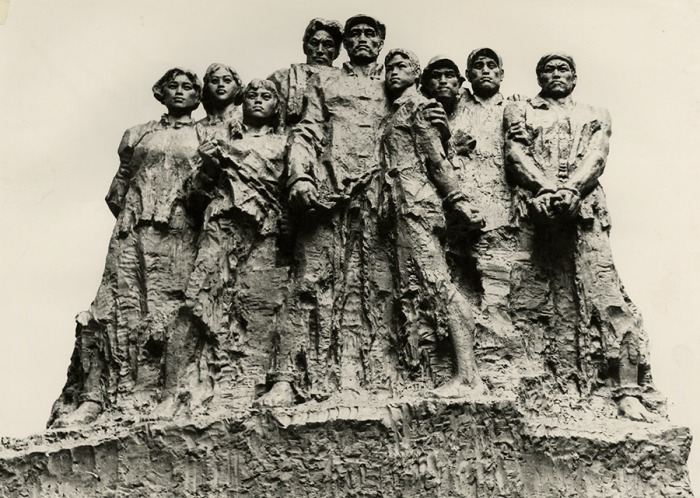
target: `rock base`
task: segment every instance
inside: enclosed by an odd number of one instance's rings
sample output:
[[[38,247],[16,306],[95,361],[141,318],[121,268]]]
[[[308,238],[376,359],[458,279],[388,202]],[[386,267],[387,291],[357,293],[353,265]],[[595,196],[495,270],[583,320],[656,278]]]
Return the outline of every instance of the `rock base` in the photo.
[[[653,424],[582,416],[566,419],[524,416],[514,401],[484,397],[476,400],[404,399],[364,406],[326,406],[310,403],[290,409],[253,410],[230,419],[136,423],[130,426],[86,427],[79,430],[51,430],[24,440],[4,439],[0,459],[0,492],[2,497],[146,497],[150,498],[193,497],[524,497],[530,498],[577,497],[692,497],[686,465],[691,439],[689,431],[664,421]]]

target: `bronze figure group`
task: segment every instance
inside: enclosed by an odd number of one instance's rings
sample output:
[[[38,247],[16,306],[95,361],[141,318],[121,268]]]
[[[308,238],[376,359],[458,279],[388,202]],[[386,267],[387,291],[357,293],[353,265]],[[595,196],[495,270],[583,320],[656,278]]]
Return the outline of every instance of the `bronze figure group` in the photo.
[[[48,426],[57,427],[91,423],[100,417],[158,419],[317,402],[360,404],[404,396],[446,397],[517,396],[531,389],[556,389],[563,395],[585,399],[601,392],[616,402],[620,414],[638,420],[653,420],[653,394],[645,334],[639,313],[626,295],[613,264],[609,240],[610,222],[599,178],[606,164],[612,125],[608,111],[572,100],[578,72],[573,57],[559,52],[542,56],[535,69],[541,92],[533,98],[501,95],[504,61],[492,48],[478,48],[468,55],[464,76],[454,60],[438,54],[422,71],[417,56],[407,49],[392,49],[379,64],[387,27],[372,16],[356,15],[344,24],[314,18],[303,34],[305,61],[244,85],[235,68],[212,63],[201,82],[190,70],[171,69],[153,86],[153,94],[168,110],[162,118],[127,130],[119,147],[120,165],[106,199],[116,220],[101,284],[90,310],[79,314],[75,348],[64,391],[55,404]],[[195,123],[190,114],[202,102],[208,116]],[[332,66],[343,45],[350,60],[338,68]]]

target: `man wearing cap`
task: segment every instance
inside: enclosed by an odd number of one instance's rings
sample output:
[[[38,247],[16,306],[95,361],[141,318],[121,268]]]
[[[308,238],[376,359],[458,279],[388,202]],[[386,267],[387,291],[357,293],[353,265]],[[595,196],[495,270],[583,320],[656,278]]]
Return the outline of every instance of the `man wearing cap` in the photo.
[[[406,356],[405,364],[420,364],[422,372],[429,372],[434,381],[447,381],[432,393],[442,396],[459,396],[483,392],[484,388],[475,363],[473,338],[475,326],[469,303],[452,281],[440,236],[445,230],[445,210],[467,227],[473,223],[473,214],[446,155],[440,134],[423,115],[422,110],[434,104],[417,92],[417,85],[420,75],[420,64],[414,53],[404,49],[392,49],[385,60],[387,90],[392,100],[391,114],[386,119],[380,141],[382,172],[380,176],[380,225],[393,245],[394,278],[397,284],[395,300],[400,308],[399,336],[412,346],[397,349]],[[450,340],[454,369],[449,359],[446,363],[437,352],[437,342],[448,335]]]
[[[454,164],[466,193],[475,206],[480,210],[486,224],[484,230],[490,230],[509,225],[510,215],[510,189],[506,181],[503,164],[503,145],[502,120],[505,99],[499,90],[504,74],[502,58],[490,48],[481,48],[471,52],[467,61],[466,76],[471,85],[471,91],[467,88],[460,94],[459,89],[464,79],[460,77],[457,65],[450,59],[444,56],[438,56],[432,59],[423,73],[422,86],[424,93],[440,102],[445,110],[452,135],[450,139],[451,150],[455,157]],[[440,114],[433,111],[427,118],[438,125]]]
[[[339,56],[343,37],[343,29],[338,21],[315,18],[308,25],[305,30],[302,42],[303,51],[306,56],[306,63],[292,64],[290,68],[284,68],[276,71],[267,78],[276,84],[281,100],[280,115],[284,124],[291,126],[299,122],[303,109],[305,92],[309,79],[318,72],[327,71],[338,71],[333,66],[333,61]]]
[[[613,263],[609,239],[610,224],[604,194],[598,180],[604,169],[608,153],[611,122],[608,110],[572,101],[571,95],[577,82],[576,66],[572,57],[562,53],[552,53],[542,57],[535,68],[541,92],[532,100],[512,103],[507,106],[504,117],[506,136],[506,166],[515,183],[529,194],[529,214],[537,229],[536,244],[532,254],[533,267],[549,282],[549,293],[554,296],[553,306],[564,319],[553,326],[553,337],[547,347],[547,364],[554,365],[558,378],[573,378],[580,391],[588,393],[605,386],[609,387],[622,415],[639,421],[653,418],[639,400],[648,395],[653,397],[647,353],[647,339],[640,316],[624,291]]]
[[[477,355],[486,354],[512,358],[508,365],[514,365],[526,356],[518,344],[522,342],[511,317],[511,274],[519,256],[518,231],[510,224],[511,188],[505,175],[502,125],[505,100],[499,90],[504,74],[502,58],[491,48],[480,48],[470,53],[465,74],[472,87],[459,92],[463,80],[456,63],[444,55],[434,57],[423,72],[422,81],[423,92],[440,103],[444,109],[451,133],[449,148],[462,190],[484,221],[484,228],[474,238],[473,234],[461,234],[453,230],[448,231],[448,251],[458,267],[476,281],[469,283],[474,288],[475,318],[478,324]],[[445,126],[438,111],[430,111],[425,117],[438,126]],[[484,375],[489,375],[487,367],[494,362],[485,362]],[[500,365],[495,374],[505,370]]]
[[[267,379],[275,385],[264,397],[263,404],[285,404],[290,398],[290,383],[301,389],[298,394],[321,398],[342,389],[360,392],[369,376],[392,376],[378,352],[383,346],[376,345],[377,330],[389,326],[387,307],[391,277],[387,263],[377,262],[385,256],[372,238],[376,233],[376,211],[372,184],[378,171],[377,142],[381,122],[389,108],[383,84],[383,66],[376,61],[383,46],[386,30],[383,24],[371,16],[357,15],[345,22],[343,43],[350,60],[337,72],[318,72],[310,78],[306,94],[306,105],[300,122],[291,130],[288,145],[288,183],[290,208],[297,213],[295,257],[296,265],[296,286],[288,306],[288,326],[271,361],[277,370]]]

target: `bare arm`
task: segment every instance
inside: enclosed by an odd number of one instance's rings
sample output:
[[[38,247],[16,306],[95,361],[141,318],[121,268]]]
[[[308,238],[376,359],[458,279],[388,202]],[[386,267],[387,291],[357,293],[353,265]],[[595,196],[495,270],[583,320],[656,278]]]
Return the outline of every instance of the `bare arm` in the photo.
[[[139,126],[126,131],[123,136],[118,149],[118,153],[120,160],[119,168],[111,184],[105,200],[114,216],[117,218],[123,207],[130,181],[137,168],[133,165],[131,161],[134,151],[135,144],[140,138],[136,139],[139,134]]]

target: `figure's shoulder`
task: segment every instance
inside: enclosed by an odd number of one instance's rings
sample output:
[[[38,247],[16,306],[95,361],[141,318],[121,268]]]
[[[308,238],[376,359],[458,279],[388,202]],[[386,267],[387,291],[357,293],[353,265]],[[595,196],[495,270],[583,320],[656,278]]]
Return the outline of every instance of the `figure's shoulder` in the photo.
[[[162,120],[153,120],[145,123],[139,124],[131,127],[126,130],[124,134],[137,135],[142,134],[146,132],[150,131],[158,127]]]
[[[288,79],[290,68],[282,68],[275,71],[269,75],[266,79],[273,82],[279,89]]]
[[[124,132],[119,148],[121,150],[127,147],[132,147],[142,139],[148,133],[158,128],[160,124],[160,120],[154,120],[146,123],[136,125],[129,128]]]
[[[394,103],[398,110],[404,110],[404,112],[416,113],[422,109],[432,101],[425,96],[419,93],[413,93],[401,97]]]
[[[533,107],[532,103],[532,99],[525,97],[521,99],[517,100],[510,100],[510,97],[504,101],[504,120],[512,120],[517,118],[522,117],[526,114],[528,109]]]
[[[601,122],[610,125],[611,121],[611,117],[609,112],[607,108],[590,105],[591,104],[577,102],[575,108],[576,112],[583,114]]]
[[[343,75],[341,68],[322,66],[323,67],[306,65],[310,84],[316,84],[322,86],[326,86],[331,85],[338,81]]]

